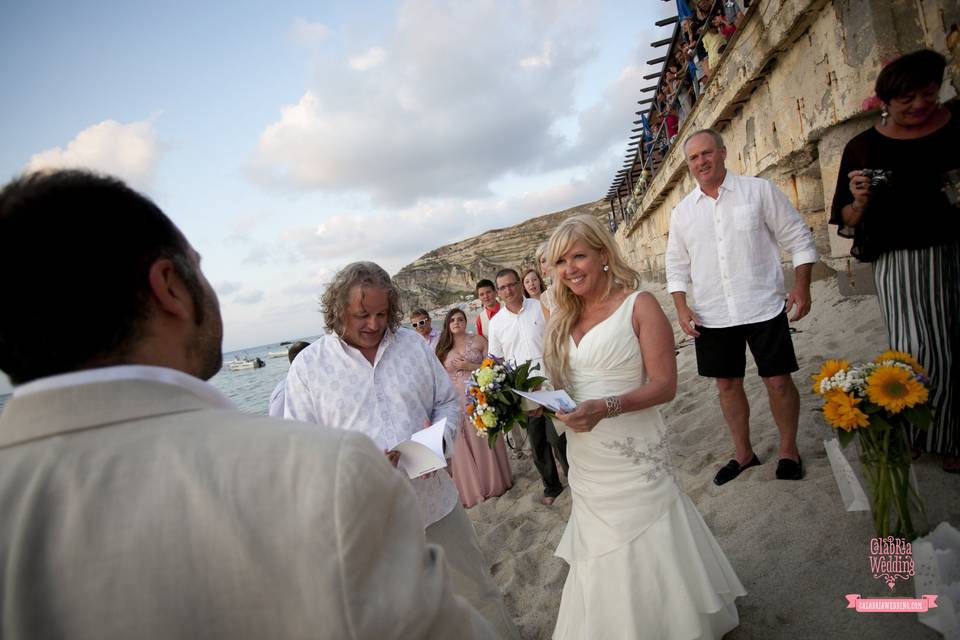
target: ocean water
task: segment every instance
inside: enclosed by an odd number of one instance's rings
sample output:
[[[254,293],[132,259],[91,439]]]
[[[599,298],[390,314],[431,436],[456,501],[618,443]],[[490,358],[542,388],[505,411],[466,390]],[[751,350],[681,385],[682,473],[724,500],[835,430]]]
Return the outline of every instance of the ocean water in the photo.
[[[289,345],[273,343],[223,354],[224,366],[209,382],[228,397],[244,413],[267,415],[270,395],[275,387],[285,376],[289,367],[288,357],[268,357],[268,352],[286,352]],[[265,364],[263,368],[238,371],[230,371],[225,365],[237,356],[261,357]],[[11,394],[0,395],[0,412],[9,399]],[[311,343],[316,337],[303,339]]]
[[[288,357],[268,357],[268,352],[286,352],[289,345],[274,343],[223,354],[224,366],[209,382],[228,397],[244,413],[267,415],[270,395],[278,383],[285,377],[289,367]],[[266,363],[263,368],[231,371],[225,366],[236,357],[248,357],[258,357]],[[310,343],[315,337],[302,339]]]

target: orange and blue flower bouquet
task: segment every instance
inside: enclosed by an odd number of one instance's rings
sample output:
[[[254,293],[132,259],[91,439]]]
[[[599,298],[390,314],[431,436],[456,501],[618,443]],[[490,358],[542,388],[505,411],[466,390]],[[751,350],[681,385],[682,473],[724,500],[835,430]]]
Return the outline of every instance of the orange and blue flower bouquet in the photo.
[[[524,411],[522,400],[513,390],[530,391],[538,388],[546,381],[546,377],[530,375],[539,368],[539,364],[532,365],[530,361],[515,366],[508,361],[489,355],[472,374],[470,382],[466,389],[466,412],[479,436],[487,437],[489,447],[493,447],[499,435],[510,432],[515,425],[522,422]]]

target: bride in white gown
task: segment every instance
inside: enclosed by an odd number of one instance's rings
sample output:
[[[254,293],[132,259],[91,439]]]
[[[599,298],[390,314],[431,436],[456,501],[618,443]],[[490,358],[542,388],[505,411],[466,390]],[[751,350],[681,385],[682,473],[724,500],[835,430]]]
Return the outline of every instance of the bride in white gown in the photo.
[[[556,553],[570,565],[553,638],[558,640],[657,639],[686,640],[720,637],[740,623],[734,599],[747,593],[691,500],[678,489],[671,466],[665,427],[657,406],[674,398],[677,378],[672,327],[653,295],[636,291],[640,277],[623,262],[607,230],[592,216],[577,216],[563,222],[550,239],[548,253],[554,272],[557,306],[548,324],[545,342],[546,367],[555,388],[565,388],[579,404],[574,412],[557,415],[567,432],[572,513]]]

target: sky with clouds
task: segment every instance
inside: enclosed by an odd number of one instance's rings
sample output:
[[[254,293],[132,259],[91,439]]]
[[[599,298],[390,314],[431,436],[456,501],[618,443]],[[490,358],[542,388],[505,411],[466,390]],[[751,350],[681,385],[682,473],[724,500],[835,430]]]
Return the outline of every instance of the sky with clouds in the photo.
[[[674,3],[659,0],[605,1],[453,1],[427,0],[267,3],[106,0],[90,3],[33,0],[0,7],[0,72],[7,89],[0,105],[0,175],[5,180],[27,170],[55,166],[84,166],[119,176],[157,201],[203,256],[203,270],[218,292],[225,321],[225,351],[316,334],[320,323],[317,296],[336,269],[357,259],[374,259],[392,273],[429,250],[481,232],[603,197],[622,160],[647,68],[644,61],[663,54],[648,44],[671,34],[653,22],[674,13]]]

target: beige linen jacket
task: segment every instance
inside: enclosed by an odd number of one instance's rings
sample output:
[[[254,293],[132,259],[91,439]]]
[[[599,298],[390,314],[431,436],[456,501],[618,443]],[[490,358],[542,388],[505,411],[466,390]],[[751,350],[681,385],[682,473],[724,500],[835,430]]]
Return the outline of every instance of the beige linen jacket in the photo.
[[[416,498],[367,437],[355,433],[219,410],[184,388],[159,382],[124,380],[43,391],[12,398],[0,418],[0,638],[7,640],[62,638],[100,640],[195,638],[305,638],[342,639],[489,638],[494,634],[477,612],[451,594],[441,549],[426,545]]]

